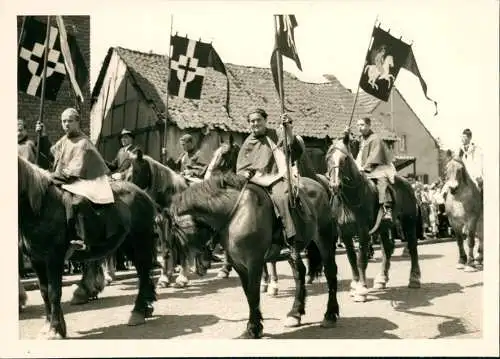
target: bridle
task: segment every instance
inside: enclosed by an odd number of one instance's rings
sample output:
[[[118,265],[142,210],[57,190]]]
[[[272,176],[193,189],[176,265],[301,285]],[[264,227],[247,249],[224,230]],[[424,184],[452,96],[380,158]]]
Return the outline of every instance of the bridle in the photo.
[[[339,190],[336,192],[332,190],[333,195],[337,194],[340,201],[349,207],[354,208],[359,208],[362,204],[361,196],[358,194],[358,203],[354,204],[350,202],[345,193],[341,188],[344,187],[350,189],[361,188],[362,185],[361,180],[354,182],[352,177],[344,175],[345,174],[340,175],[340,170],[338,170],[342,167],[338,164],[330,167],[328,174],[330,182],[330,188],[332,185],[332,171],[339,180]],[[339,151],[347,157],[351,157],[351,154],[343,149],[336,146],[333,147],[332,156],[335,151]],[[334,196],[332,196],[330,202],[332,202]]]

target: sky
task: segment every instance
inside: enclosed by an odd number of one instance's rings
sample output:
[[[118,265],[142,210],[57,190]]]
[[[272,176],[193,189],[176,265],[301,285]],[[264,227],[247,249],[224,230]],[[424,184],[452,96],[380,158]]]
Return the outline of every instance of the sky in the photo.
[[[497,132],[498,112],[498,2],[493,0],[469,1],[324,1],[273,3],[243,1],[231,2],[200,2],[188,1],[182,4],[164,1],[125,2],[126,6],[117,7],[116,3],[104,4],[91,17],[91,80],[94,84],[109,47],[119,46],[140,51],[168,54],[171,19],[173,15],[173,32],[204,41],[211,41],[224,62],[242,65],[269,67],[269,61],[274,42],[274,27],[272,13],[295,13],[298,23],[295,33],[296,43],[303,70],[299,71],[291,60],[285,59],[284,69],[296,75],[299,79],[309,82],[326,82],[322,74],[334,74],[346,88],[356,90],[374,23],[377,18],[382,28],[412,44],[419,69],[428,87],[428,96],[438,101],[438,115],[434,117],[434,104],[425,98],[417,77],[402,68],[396,82],[396,86],[425,125],[435,137],[439,137],[447,148],[457,147],[463,129],[467,127],[472,130],[474,139],[481,144],[488,140],[493,128]]]

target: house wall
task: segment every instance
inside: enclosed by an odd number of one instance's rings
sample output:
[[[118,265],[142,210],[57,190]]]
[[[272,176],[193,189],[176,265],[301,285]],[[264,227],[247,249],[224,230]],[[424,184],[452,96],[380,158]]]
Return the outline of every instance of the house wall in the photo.
[[[399,93],[398,91],[393,91],[392,100],[392,105],[394,130],[398,137],[398,141],[394,146],[394,155],[401,155],[416,156],[416,176],[423,178],[426,174],[429,182],[436,181],[439,176],[439,150],[434,139],[419,119]],[[391,113],[391,102],[381,102],[373,112],[380,118],[384,117],[388,126],[391,126],[390,116],[386,115]],[[409,166],[398,172],[402,175],[413,174],[413,166]]]
[[[66,77],[58,93],[58,97],[56,101],[44,100],[44,122],[50,140],[53,143],[63,135],[63,133],[60,123],[60,114],[68,107],[75,107],[75,100],[68,77]],[[90,16],[63,16],[66,27],[67,33],[75,36],[79,47],[85,61],[88,70],[90,65]],[[30,138],[35,138],[34,126],[39,117],[40,105],[40,99],[20,91],[18,91],[18,117],[25,120],[28,132]],[[81,126],[83,131],[88,134],[89,130],[90,90],[90,77],[87,84],[82,90],[85,101],[81,107]],[[17,36],[20,37],[23,20],[23,16],[17,16]],[[46,23],[47,16],[36,16],[35,18],[40,21]],[[51,16],[51,26],[57,26],[55,18]]]

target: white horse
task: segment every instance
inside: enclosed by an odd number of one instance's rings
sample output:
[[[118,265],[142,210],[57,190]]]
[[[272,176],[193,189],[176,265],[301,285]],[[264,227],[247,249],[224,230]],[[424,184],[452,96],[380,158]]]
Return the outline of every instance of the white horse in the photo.
[[[378,90],[378,86],[376,83],[377,80],[386,80],[388,83],[388,88],[392,85],[395,79],[395,78],[390,72],[390,68],[394,67],[394,61],[392,55],[386,56],[382,65],[381,66],[373,65],[366,65],[364,72],[368,74],[368,83],[376,90]]]

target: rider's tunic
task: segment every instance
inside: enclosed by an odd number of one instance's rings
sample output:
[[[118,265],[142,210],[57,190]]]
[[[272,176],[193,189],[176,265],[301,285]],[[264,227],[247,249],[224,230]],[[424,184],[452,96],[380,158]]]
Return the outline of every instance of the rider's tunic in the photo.
[[[51,149],[54,160],[53,168],[54,176],[62,185],[61,187],[74,194],[88,198],[91,202],[102,204],[113,203],[114,199],[108,178],[109,170],[104,160],[98,151],[88,138],[82,132],[76,134],[63,136]]]
[[[279,141],[275,130],[267,129],[265,133],[257,136],[250,134],[246,139],[242,145],[238,155],[236,167],[236,172],[240,173],[248,170],[256,172],[256,176],[261,176],[272,175],[268,178],[273,178],[268,187],[274,202],[278,208],[279,213],[282,219],[286,234],[288,238],[295,236],[296,232],[289,206],[288,185],[284,176],[282,166],[278,163],[279,159],[279,154],[275,155],[274,153],[279,147],[275,144]],[[294,135],[294,139],[290,145],[290,154],[292,162],[299,158],[302,152],[302,147]]]
[[[365,171],[368,178],[377,180],[377,186],[379,197],[379,203],[383,204],[391,201],[386,195],[386,191],[389,181],[393,182],[396,171],[391,159],[391,155],[383,141],[378,135],[370,131],[368,135],[361,138],[360,149],[356,159],[356,162],[361,171]]]

